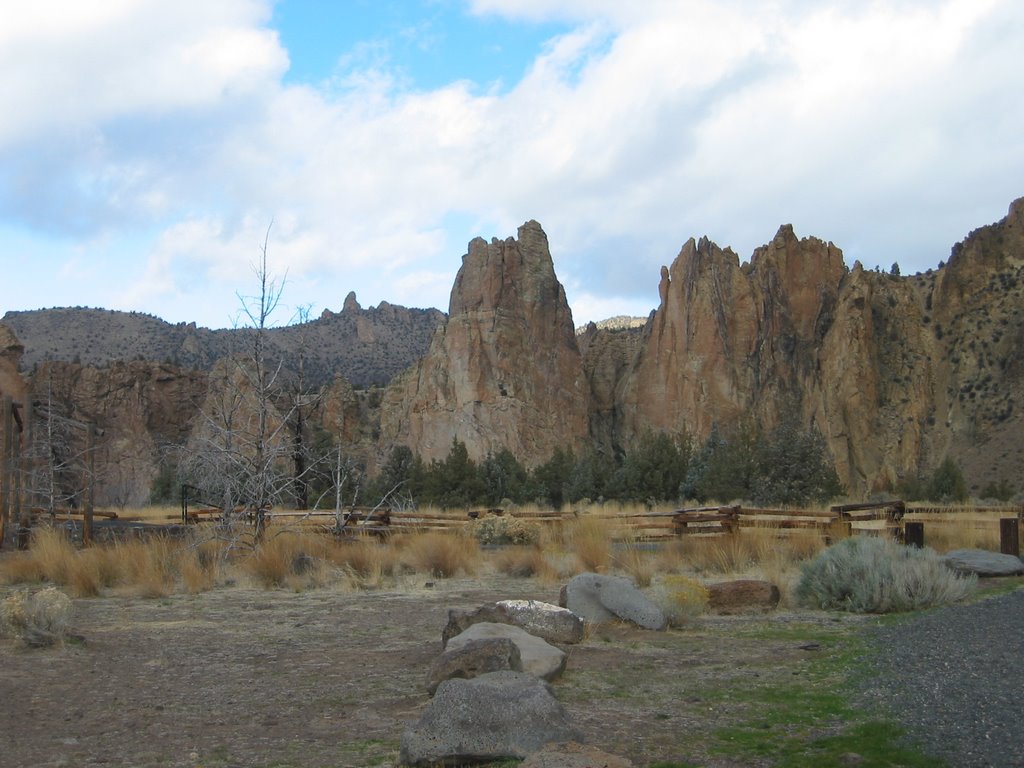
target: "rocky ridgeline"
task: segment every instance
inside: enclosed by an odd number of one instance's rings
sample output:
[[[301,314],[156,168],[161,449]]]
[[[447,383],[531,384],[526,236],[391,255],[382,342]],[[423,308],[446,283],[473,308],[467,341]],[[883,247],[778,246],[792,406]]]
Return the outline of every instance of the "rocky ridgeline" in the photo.
[[[192,323],[170,324],[156,317],[139,313],[87,308],[59,308],[5,313],[3,320],[26,346],[22,365],[30,369],[47,361],[76,362],[92,367],[105,367],[116,362],[138,360],[209,371],[219,359],[247,350],[245,329],[207,329]],[[268,355],[292,365],[301,353],[306,382],[313,386],[328,385],[337,373],[356,386],[384,385],[424,354],[436,327],[444,322],[444,314],[436,309],[409,309],[384,302],[364,310],[350,292],[340,313],[324,310],[321,317],[268,330]]]
[[[274,332],[275,355],[305,347],[307,377],[322,395],[306,423],[336,434],[373,469],[394,444],[406,444],[427,461],[445,457],[454,438],[465,443],[472,460],[506,447],[527,467],[546,461],[556,447],[592,445],[610,454],[629,447],[648,428],[705,438],[712,426],[749,413],[768,430],[783,413],[797,413],[805,426],[816,425],[827,442],[840,478],[854,496],[892,488],[903,478],[928,474],[948,455],[980,486],[1003,480],[1015,485],[1024,474],[1024,448],[1020,444],[1024,388],[1024,198],[1012,204],[1006,219],[973,232],[953,249],[948,265],[910,278],[846,266],[839,247],[816,238],[799,238],[787,224],[746,263],[706,238],[688,241],[660,277],[660,304],[641,327],[575,330],[564,291],[555,274],[546,236],[538,222],[526,222],[513,239],[471,242],[453,286],[448,316],[435,310],[406,310],[386,304],[364,311],[350,295],[340,313]],[[107,426],[110,461],[117,462],[121,445],[130,447],[138,469],[137,496],[147,492],[162,443],[186,444],[212,387],[183,366],[141,361],[100,367],[63,361],[39,366],[29,380],[35,399],[58,390],[67,413]],[[135,349],[123,314],[84,309],[65,316],[53,309],[45,313],[8,313],[7,320],[19,338],[6,345],[6,361],[25,369],[55,352],[47,338],[62,338],[61,354],[93,355],[104,322],[112,323],[119,357],[130,359]],[[159,354],[201,362],[203,370],[213,370],[221,332],[172,325],[162,331],[173,343]],[[353,390],[376,377],[391,381],[385,391]],[[87,337],[68,343],[77,323],[90,330]],[[139,315],[139,328],[162,322]],[[353,360],[374,360],[376,368],[361,368]]]

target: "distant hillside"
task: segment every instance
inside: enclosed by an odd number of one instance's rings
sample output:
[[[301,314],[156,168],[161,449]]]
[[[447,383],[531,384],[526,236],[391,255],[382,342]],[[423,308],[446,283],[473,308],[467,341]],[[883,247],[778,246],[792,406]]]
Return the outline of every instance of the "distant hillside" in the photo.
[[[73,361],[92,366],[104,366],[117,361],[143,360],[172,363],[183,367],[208,370],[216,359],[244,350],[244,329],[210,330],[191,323],[170,324],[154,316],[140,313],[78,307],[9,312],[2,319],[15,333],[26,349],[20,365],[27,370],[45,361]],[[270,355],[291,365],[303,347],[305,376],[311,386],[327,383],[338,372],[354,386],[383,385],[426,353],[435,328],[444,322],[445,314],[435,309],[411,309],[382,302],[379,306],[363,310],[353,294],[349,295],[340,314],[325,310],[317,320],[269,330]]]

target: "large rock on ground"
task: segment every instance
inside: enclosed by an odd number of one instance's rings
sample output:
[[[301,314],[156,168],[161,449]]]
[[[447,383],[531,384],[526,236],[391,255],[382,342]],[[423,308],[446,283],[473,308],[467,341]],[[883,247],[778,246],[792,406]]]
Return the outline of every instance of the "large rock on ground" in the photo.
[[[582,573],[570,580],[564,589],[565,607],[587,621],[597,623],[615,620],[623,620],[632,622],[643,628],[654,630],[664,630],[668,623],[667,618],[662,610],[639,590],[632,581],[627,578],[593,573]]]
[[[514,643],[519,650],[523,672],[548,680],[556,678],[565,668],[567,657],[563,651],[513,625],[483,622],[473,625],[463,632],[449,640],[446,645],[446,651],[455,651],[474,641],[490,639],[507,639]]]
[[[450,679],[470,679],[486,673],[501,671],[523,671],[521,656],[518,646],[511,640],[502,638],[471,641],[459,647],[446,651],[436,658],[428,671],[426,683],[427,692],[432,696],[441,682]]]
[[[780,599],[780,590],[768,581],[745,579],[724,582],[708,585],[708,611],[724,615],[752,612],[766,612],[776,609]]]
[[[556,744],[549,744],[520,764],[519,768],[634,768],[633,763],[625,758],[609,754],[594,747],[582,745],[576,742],[567,742]]]
[[[1008,576],[1024,574],[1024,562],[1019,557],[977,549],[959,549],[948,552],[943,559],[947,566],[961,573],[974,574],[980,577],[989,577]]]
[[[567,609],[546,602],[531,600],[507,600],[483,605],[475,610],[449,609],[449,622],[443,632],[442,639],[444,643],[473,625],[481,622],[516,625],[529,633],[550,643],[573,644],[581,642],[584,636],[585,624],[581,618]]]
[[[495,672],[482,675],[471,680],[448,680],[441,684],[418,722],[401,736],[400,764],[416,767],[480,762],[511,758],[525,758],[549,743],[579,740],[580,736],[570,724],[566,713],[546,683],[530,675],[518,672]]]

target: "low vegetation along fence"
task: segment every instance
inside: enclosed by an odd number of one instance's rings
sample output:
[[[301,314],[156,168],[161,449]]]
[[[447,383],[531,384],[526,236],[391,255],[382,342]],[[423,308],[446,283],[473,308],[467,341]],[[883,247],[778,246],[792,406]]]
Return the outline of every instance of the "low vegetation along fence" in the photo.
[[[300,526],[341,536],[464,531],[474,522],[491,517],[505,517],[536,525],[564,524],[583,519],[601,521],[609,525],[615,537],[640,541],[656,541],[682,537],[709,537],[735,535],[747,529],[769,529],[781,537],[807,532],[818,533],[827,542],[854,535],[888,536],[909,544],[940,543],[950,530],[956,529],[958,541],[969,537],[964,532],[973,532],[978,545],[1014,554],[1020,553],[1020,532],[1024,506],[973,507],[909,504],[899,500],[799,509],[767,508],[733,505],[692,507],[666,511],[625,511],[614,513],[598,510],[545,511],[532,508],[506,510],[498,508],[452,511],[401,509],[385,506],[350,506],[339,510],[263,510],[263,524]],[[183,497],[180,522],[188,525],[223,521],[223,510],[186,493]],[[48,510],[35,508],[26,510],[34,520],[82,521],[84,511],[73,509]],[[252,511],[238,506],[230,514],[235,521],[255,523],[257,517]],[[97,518],[118,519],[117,512],[96,509],[93,513]]]
[[[934,530],[953,524],[990,532],[993,539],[1009,519],[1017,525],[1024,516],[1024,507],[946,507],[931,505],[909,504],[902,500],[835,505],[825,508],[794,509],[749,507],[738,505],[692,507],[674,510],[612,513],[571,510],[565,512],[492,508],[467,511],[424,511],[383,507],[347,507],[342,510],[264,511],[266,523],[307,525],[338,534],[389,534],[433,531],[450,532],[464,530],[471,521],[503,516],[529,523],[543,525],[565,523],[583,518],[608,522],[622,538],[650,541],[686,536],[707,537],[735,534],[751,528],[770,529],[782,537],[804,531],[818,532],[827,541],[858,535],[887,536],[919,545],[923,542],[923,527],[930,523]],[[221,519],[222,511],[213,507],[189,508],[183,508],[183,520],[188,523]],[[240,509],[234,512],[241,519],[252,519],[253,515]]]

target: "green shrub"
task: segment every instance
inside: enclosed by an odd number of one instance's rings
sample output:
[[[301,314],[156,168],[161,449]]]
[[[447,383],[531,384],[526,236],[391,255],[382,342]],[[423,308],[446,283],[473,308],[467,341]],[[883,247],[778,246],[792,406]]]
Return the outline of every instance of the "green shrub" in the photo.
[[[960,576],[944,564],[933,549],[905,547],[893,541],[860,536],[844,540],[826,550],[802,568],[802,575],[795,591],[797,602],[810,607],[868,613],[884,613],[914,610],[956,601],[965,597],[973,590],[977,578]]]
[[[477,522],[472,532],[478,541],[482,545],[497,544],[530,545],[539,543],[540,537],[540,525],[530,523],[514,518],[508,517],[488,516]]]

